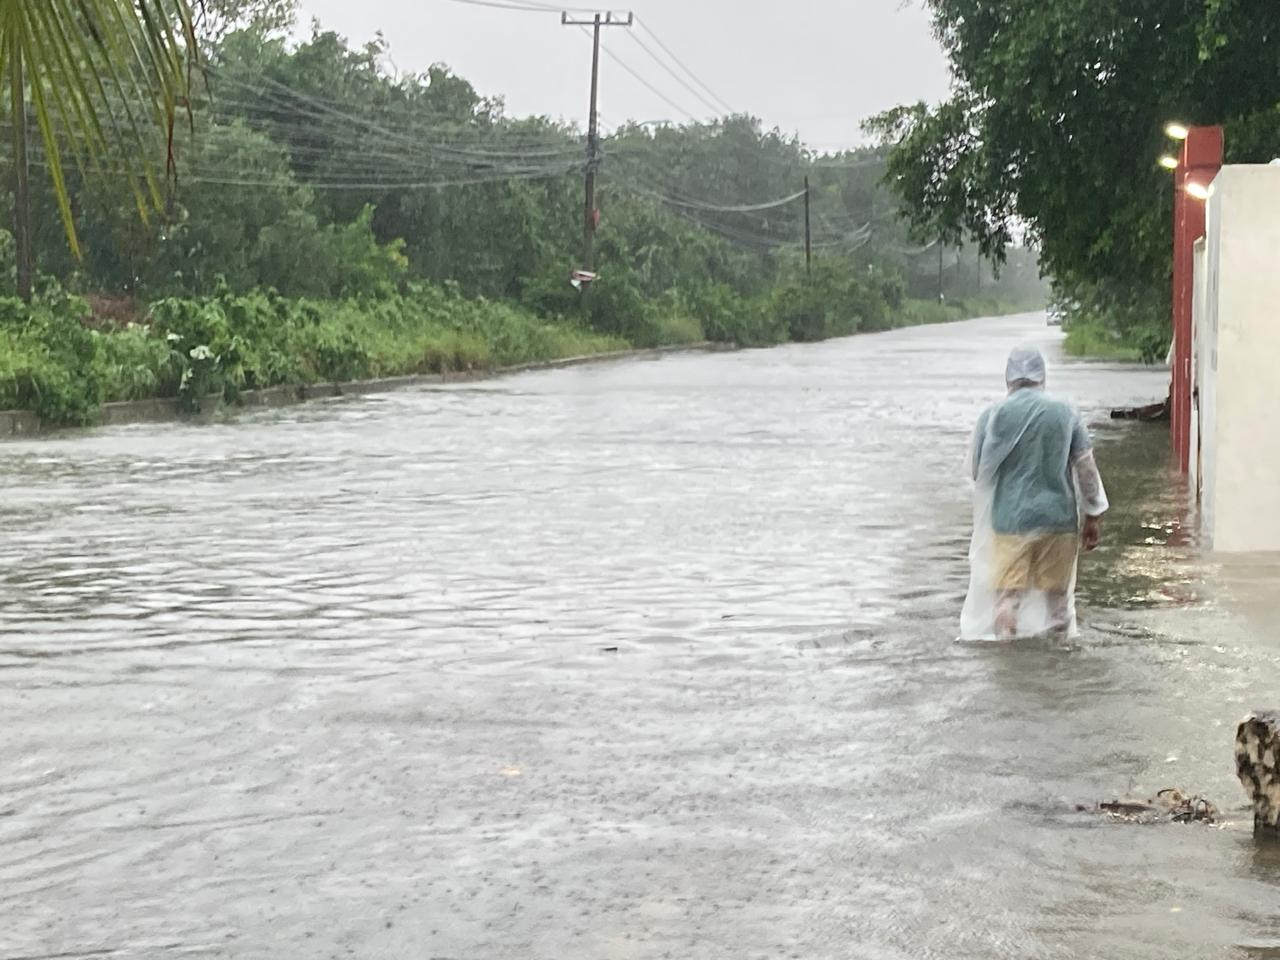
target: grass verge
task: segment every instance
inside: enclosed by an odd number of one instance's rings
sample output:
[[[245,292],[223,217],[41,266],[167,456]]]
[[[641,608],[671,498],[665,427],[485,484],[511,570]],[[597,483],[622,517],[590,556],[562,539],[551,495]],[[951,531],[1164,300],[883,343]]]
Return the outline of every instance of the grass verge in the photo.
[[[232,401],[244,390],[408,375],[480,370],[646,347],[685,344],[716,338],[763,345],[788,338],[818,339],[850,332],[941,322],[1015,312],[1019,306],[984,300],[940,303],[905,299],[898,310],[839,311],[840,324],[805,302],[794,317],[785,317],[781,304],[729,304],[730,311],[718,325],[701,321],[673,304],[645,304],[648,314],[635,337],[601,333],[564,318],[547,319],[522,306],[459,295],[456,289],[422,285],[393,296],[339,300],[288,299],[265,292],[161,300],[118,316],[92,310],[89,303],[53,288],[31,307],[11,299],[0,299],[0,408],[35,411],[50,425],[92,424],[104,402],[172,397],[194,412],[212,396]]]
[[[1138,363],[1143,360],[1143,353],[1140,347],[1127,343],[1117,334],[1098,323],[1086,321],[1078,321],[1070,324],[1066,331],[1064,350],[1071,357]]]

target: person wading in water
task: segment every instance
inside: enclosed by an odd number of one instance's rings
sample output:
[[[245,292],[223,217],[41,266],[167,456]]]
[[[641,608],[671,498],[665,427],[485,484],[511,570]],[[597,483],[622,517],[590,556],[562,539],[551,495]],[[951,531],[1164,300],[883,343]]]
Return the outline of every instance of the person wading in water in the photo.
[[[972,580],[962,615],[961,640],[1001,640],[1044,635],[1075,636],[1077,632],[1074,595],[1079,550],[1095,550],[1101,535],[1101,517],[1110,507],[1093,455],[1093,442],[1080,416],[1068,405],[1045,394],[1046,364],[1040,350],[1022,347],[1011,352],[1006,369],[1007,398],[982,413],[972,440],[972,477],[975,483],[974,529],[970,552]]]

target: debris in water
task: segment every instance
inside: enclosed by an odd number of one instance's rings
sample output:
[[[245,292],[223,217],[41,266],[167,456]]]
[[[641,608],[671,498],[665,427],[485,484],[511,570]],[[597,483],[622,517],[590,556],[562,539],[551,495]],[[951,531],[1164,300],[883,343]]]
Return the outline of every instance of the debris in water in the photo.
[[[1190,822],[1214,824],[1218,817],[1218,810],[1212,802],[1198,795],[1188,795],[1176,788],[1166,788],[1148,800],[1126,798],[1101,802],[1094,808],[1077,806],[1079,812],[1097,812],[1105,814],[1114,821],[1131,823]]]
[[[1169,420],[1171,413],[1170,399],[1161,402],[1137,407],[1113,409],[1110,414],[1112,420],[1136,420],[1146,422],[1151,422]]]

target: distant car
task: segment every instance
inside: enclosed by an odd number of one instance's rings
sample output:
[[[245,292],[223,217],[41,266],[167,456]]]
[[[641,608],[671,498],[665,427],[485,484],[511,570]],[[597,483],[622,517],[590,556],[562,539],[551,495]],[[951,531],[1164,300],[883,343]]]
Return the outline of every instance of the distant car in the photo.
[[[1055,305],[1049,307],[1046,312],[1047,322],[1048,326],[1062,326],[1064,318],[1064,312],[1061,307]]]

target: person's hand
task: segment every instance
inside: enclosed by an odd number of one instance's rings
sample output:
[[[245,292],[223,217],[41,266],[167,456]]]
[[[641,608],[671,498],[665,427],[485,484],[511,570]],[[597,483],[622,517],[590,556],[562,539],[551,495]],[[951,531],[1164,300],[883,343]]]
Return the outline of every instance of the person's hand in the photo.
[[[1101,537],[1101,517],[1086,517],[1083,527],[1082,534],[1082,541],[1083,549],[1087,552],[1091,552],[1096,549],[1099,544]]]

